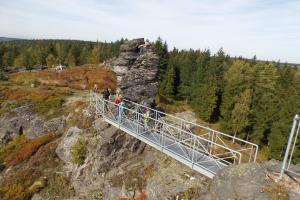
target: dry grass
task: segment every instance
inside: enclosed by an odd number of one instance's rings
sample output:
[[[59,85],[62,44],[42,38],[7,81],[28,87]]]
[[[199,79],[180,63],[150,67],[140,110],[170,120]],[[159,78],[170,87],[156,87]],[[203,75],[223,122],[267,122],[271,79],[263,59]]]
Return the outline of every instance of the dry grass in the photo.
[[[72,68],[59,72],[51,71],[29,72],[25,72],[17,73],[10,75],[9,80],[16,84],[38,84],[46,86],[65,87],[69,87],[74,89],[78,89],[82,90],[86,89],[90,89],[95,85],[93,84],[98,84],[98,88],[101,89],[108,87],[115,91],[116,87],[116,78],[113,72],[110,70],[102,68],[90,67],[76,67]]]

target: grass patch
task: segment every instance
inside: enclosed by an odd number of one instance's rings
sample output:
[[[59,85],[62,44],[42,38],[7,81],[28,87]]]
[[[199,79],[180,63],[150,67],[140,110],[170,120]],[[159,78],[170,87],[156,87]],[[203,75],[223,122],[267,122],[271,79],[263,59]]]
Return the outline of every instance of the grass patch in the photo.
[[[288,193],[284,187],[277,183],[271,183],[270,185],[264,188],[263,189],[264,192],[268,193],[272,200],[289,200],[289,196]]]
[[[79,138],[76,142],[71,148],[72,163],[73,162],[75,164],[81,165],[83,164],[86,157],[87,151],[86,142],[81,138]]]
[[[117,175],[112,176],[111,180],[110,180],[113,186],[118,187],[122,187],[123,183],[128,191],[128,189],[135,191],[142,191],[146,186],[147,182],[144,176],[141,176],[141,175],[138,170],[131,170],[133,171],[128,171],[121,175]]]
[[[46,199],[62,199],[73,196],[75,195],[75,191],[73,187],[71,185],[69,180],[64,176],[60,174],[54,173],[49,177],[47,183],[47,187],[41,192],[42,196]]]
[[[34,109],[34,111],[40,114],[45,114],[49,112],[49,110],[57,110],[61,108],[64,102],[64,100],[60,97],[55,96],[51,96],[43,101],[39,101],[36,105]]]
[[[0,148],[0,162],[4,163],[8,163],[14,159],[20,150],[28,141],[24,135],[20,135],[22,136],[18,136],[11,141],[7,144],[4,146]]]

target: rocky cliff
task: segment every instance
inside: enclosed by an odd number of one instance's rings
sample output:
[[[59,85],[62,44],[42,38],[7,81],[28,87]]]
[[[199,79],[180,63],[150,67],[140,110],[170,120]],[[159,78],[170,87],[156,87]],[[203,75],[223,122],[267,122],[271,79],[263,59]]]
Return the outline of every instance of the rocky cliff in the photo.
[[[116,73],[118,82],[118,86],[121,90],[123,95],[125,98],[136,102],[140,102],[144,101],[149,104],[155,97],[157,93],[158,89],[158,81],[156,78],[158,70],[159,62],[159,58],[152,50],[151,46],[147,48],[146,52],[142,54],[139,51],[138,46],[144,43],[144,39],[142,38],[128,41],[121,45],[120,49],[120,53],[119,57],[111,60],[107,62],[107,65]]]

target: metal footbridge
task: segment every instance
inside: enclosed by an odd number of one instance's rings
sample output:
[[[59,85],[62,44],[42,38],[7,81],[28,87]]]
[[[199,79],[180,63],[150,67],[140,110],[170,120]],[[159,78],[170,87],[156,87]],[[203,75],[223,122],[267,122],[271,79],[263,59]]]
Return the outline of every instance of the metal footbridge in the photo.
[[[114,126],[145,143],[164,153],[189,167],[206,176],[211,178],[219,171],[228,165],[239,164],[245,162],[255,162],[258,150],[258,146],[252,143],[212,129],[212,128],[193,123],[177,117],[159,111],[131,101],[125,100],[125,107],[122,112],[115,106],[114,102],[105,100],[99,95],[91,91],[90,94],[90,105],[94,110],[96,115],[100,115],[108,123]],[[150,116],[145,124],[144,118],[146,109],[150,109]]]

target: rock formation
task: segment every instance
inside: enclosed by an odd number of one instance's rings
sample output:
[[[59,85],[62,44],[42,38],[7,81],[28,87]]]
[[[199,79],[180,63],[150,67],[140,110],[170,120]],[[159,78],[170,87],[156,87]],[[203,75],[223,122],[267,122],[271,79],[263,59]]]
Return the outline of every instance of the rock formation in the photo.
[[[232,199],[256,199],[263,200],[282,199],[286,199],[295,200],[300,199],[300,188],[299,184],[289,177],[285,175],[282,180],[279,180],[279,176],[281,165],[281,163],[277,161],[267,161],[269,162],[260,163],[242,164],[228,167],[223,170],[216,175],[212,181],[210,188],[210,191],[201,198],[205,200]]]
[[[159,61],[159,57],[154,53],[150,46],[145,53],[141,54],[139,52],[138,46],[144,42],[143,38],[128,41],[121,45],[120,50],[120,54],[118,58],[108,61],[109,67],[116,73],[118,82],[118,86],[121,90],[123,96],[127,99],[137,102],[141,102],[150,103],[155,97],[157,93],[158,89],[158,81],[156,78],[158,70]]]

